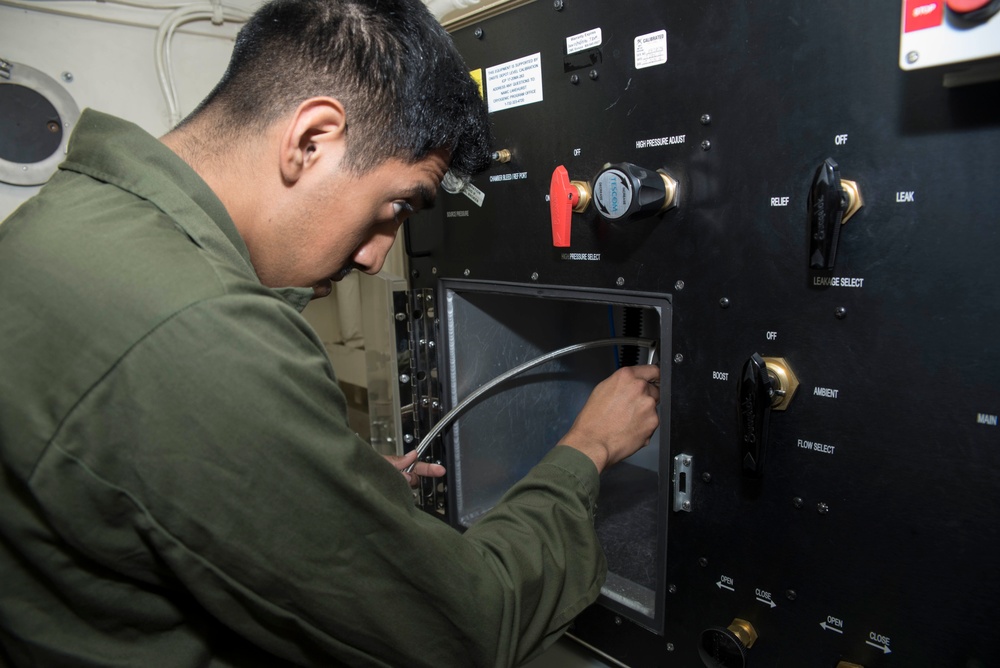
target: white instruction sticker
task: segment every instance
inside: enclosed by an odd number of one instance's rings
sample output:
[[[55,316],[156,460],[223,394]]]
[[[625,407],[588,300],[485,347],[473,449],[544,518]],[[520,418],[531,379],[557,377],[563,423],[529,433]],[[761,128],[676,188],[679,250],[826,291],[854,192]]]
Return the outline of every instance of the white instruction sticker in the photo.
[[[486,69],[486,86],[488,105],[490,113],[542,101],[543,97],[540,52],[519,59],[491,67]]]
[[[602,32],[600,27],[586,32],[571,36],[566,38],[566,54],[568,55],[594,47],[600,46],[602,42]]]
[[[667,62],[667,38],[665,29],[660,31],[635,37],[634,42],[635,64],[636,69],[640,69],[663,64]]]

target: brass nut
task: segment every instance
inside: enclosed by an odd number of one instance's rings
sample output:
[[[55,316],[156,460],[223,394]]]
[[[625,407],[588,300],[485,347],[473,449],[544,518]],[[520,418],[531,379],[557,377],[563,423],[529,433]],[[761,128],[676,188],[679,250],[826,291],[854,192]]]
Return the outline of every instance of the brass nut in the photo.
[[[774,379],[776,393],[772,401],[772,410],[786,410],[800,383],[798,379],[784,358],[778,357],[763,357],[769,375]]]

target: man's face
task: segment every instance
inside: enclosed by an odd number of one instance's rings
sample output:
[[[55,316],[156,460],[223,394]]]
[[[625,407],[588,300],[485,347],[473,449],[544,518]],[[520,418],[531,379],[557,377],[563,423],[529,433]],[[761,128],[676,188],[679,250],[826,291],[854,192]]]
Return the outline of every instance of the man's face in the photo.
[[[431,153],[414,164],[391,158],[359,177],[337,165],[331,165],[323,172],[316,174],[308,186],[300,189],[292,204],[279,214],[280,220],[271,228],[275,233],[267,243],[266,253],[259,253],[254,262],[263,283],[272,287],[293,286],[314,287],[317,297],[327,296],[332,289],[332,283],[354,268],[375,275],[381,268],[399,227],[409,214],[431,205],[448,166],[448,153],[442,150]]]

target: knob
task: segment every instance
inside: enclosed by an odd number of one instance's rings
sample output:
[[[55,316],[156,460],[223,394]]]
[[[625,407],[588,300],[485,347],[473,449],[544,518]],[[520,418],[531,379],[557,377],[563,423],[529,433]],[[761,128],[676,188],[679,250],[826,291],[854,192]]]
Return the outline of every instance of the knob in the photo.
[[[757,639],[756,631],[750,622],[737,618],[727,628],[715,627],[704,630],[700,636],[699,655],[704,665],[709,668],[746,668],[747,650],[751,648]]]
[[[744,365],[738,380],[737,390],[738,396],[738,430],[743,474],[753,477],[762,476],[768,436],[767,432],[774,389],[763,358],[755,352]]]
[[[755,352],[743,366],[737,383],[738,403],[738,429],[742,467],[744,474],[750,477],[762,477],[768,439],[768,428],[771,410],[786,410],[800,382],[783,357],[762,357]]]
[[[1000,10],[1000,0],[947,0],[946,5],[953,14],[964,21],[972,23],[978,23],[987,21]]]
[[[590,203],[590,185],[580,181],[570,181],[566,168],[560,164],[554,171],[550,182],[549,201],[553,243],[554,247],[569,247],[571,236],[571,221],[573,212],[582,213]]]
[[[838,248],[841,225],[856,213],[864,204],[856,182],[841,179],[838,165],[832,158],[828,158],[816,171],[809,193],[808,206],[810,225],[810,268],[828,270],[834,267]]]
[[[612,165],[607,165],[594,179],[592,187],[595,207],[600,215],[607,220],[614,222],[627,222],[659,213],[677,205],[677,181],[661,170],[651,171],[630,163],[619,163]]]

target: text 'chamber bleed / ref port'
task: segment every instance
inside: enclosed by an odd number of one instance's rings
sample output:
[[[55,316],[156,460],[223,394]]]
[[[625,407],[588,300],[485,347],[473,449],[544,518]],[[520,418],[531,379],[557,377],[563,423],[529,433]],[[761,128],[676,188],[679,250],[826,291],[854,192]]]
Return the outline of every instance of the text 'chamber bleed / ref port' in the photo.
[[[446,347],[446,393],[451,407],[499,375],[528,361],[574,344],[602,341],[606,343],[539,365],[484,394],[460,415],[447,433],[452,480],[451,515],[459,526],[467,528],[486,512],[566,434],[595,386],[622,366],[658,362],[660,355],[669,360],[670,298],[657,295],[445,280],[441,281],[443,334]],[[669,442],[669,365],[661,366],[660,426],[647,447],[603,473],[595,518],[596,529],[609,563],[609,572],[600,603],[657,633],[662,629],[666,549],[666,522],[672,494]],[[651,347],[655,343],[656,359],[651,359]]]

